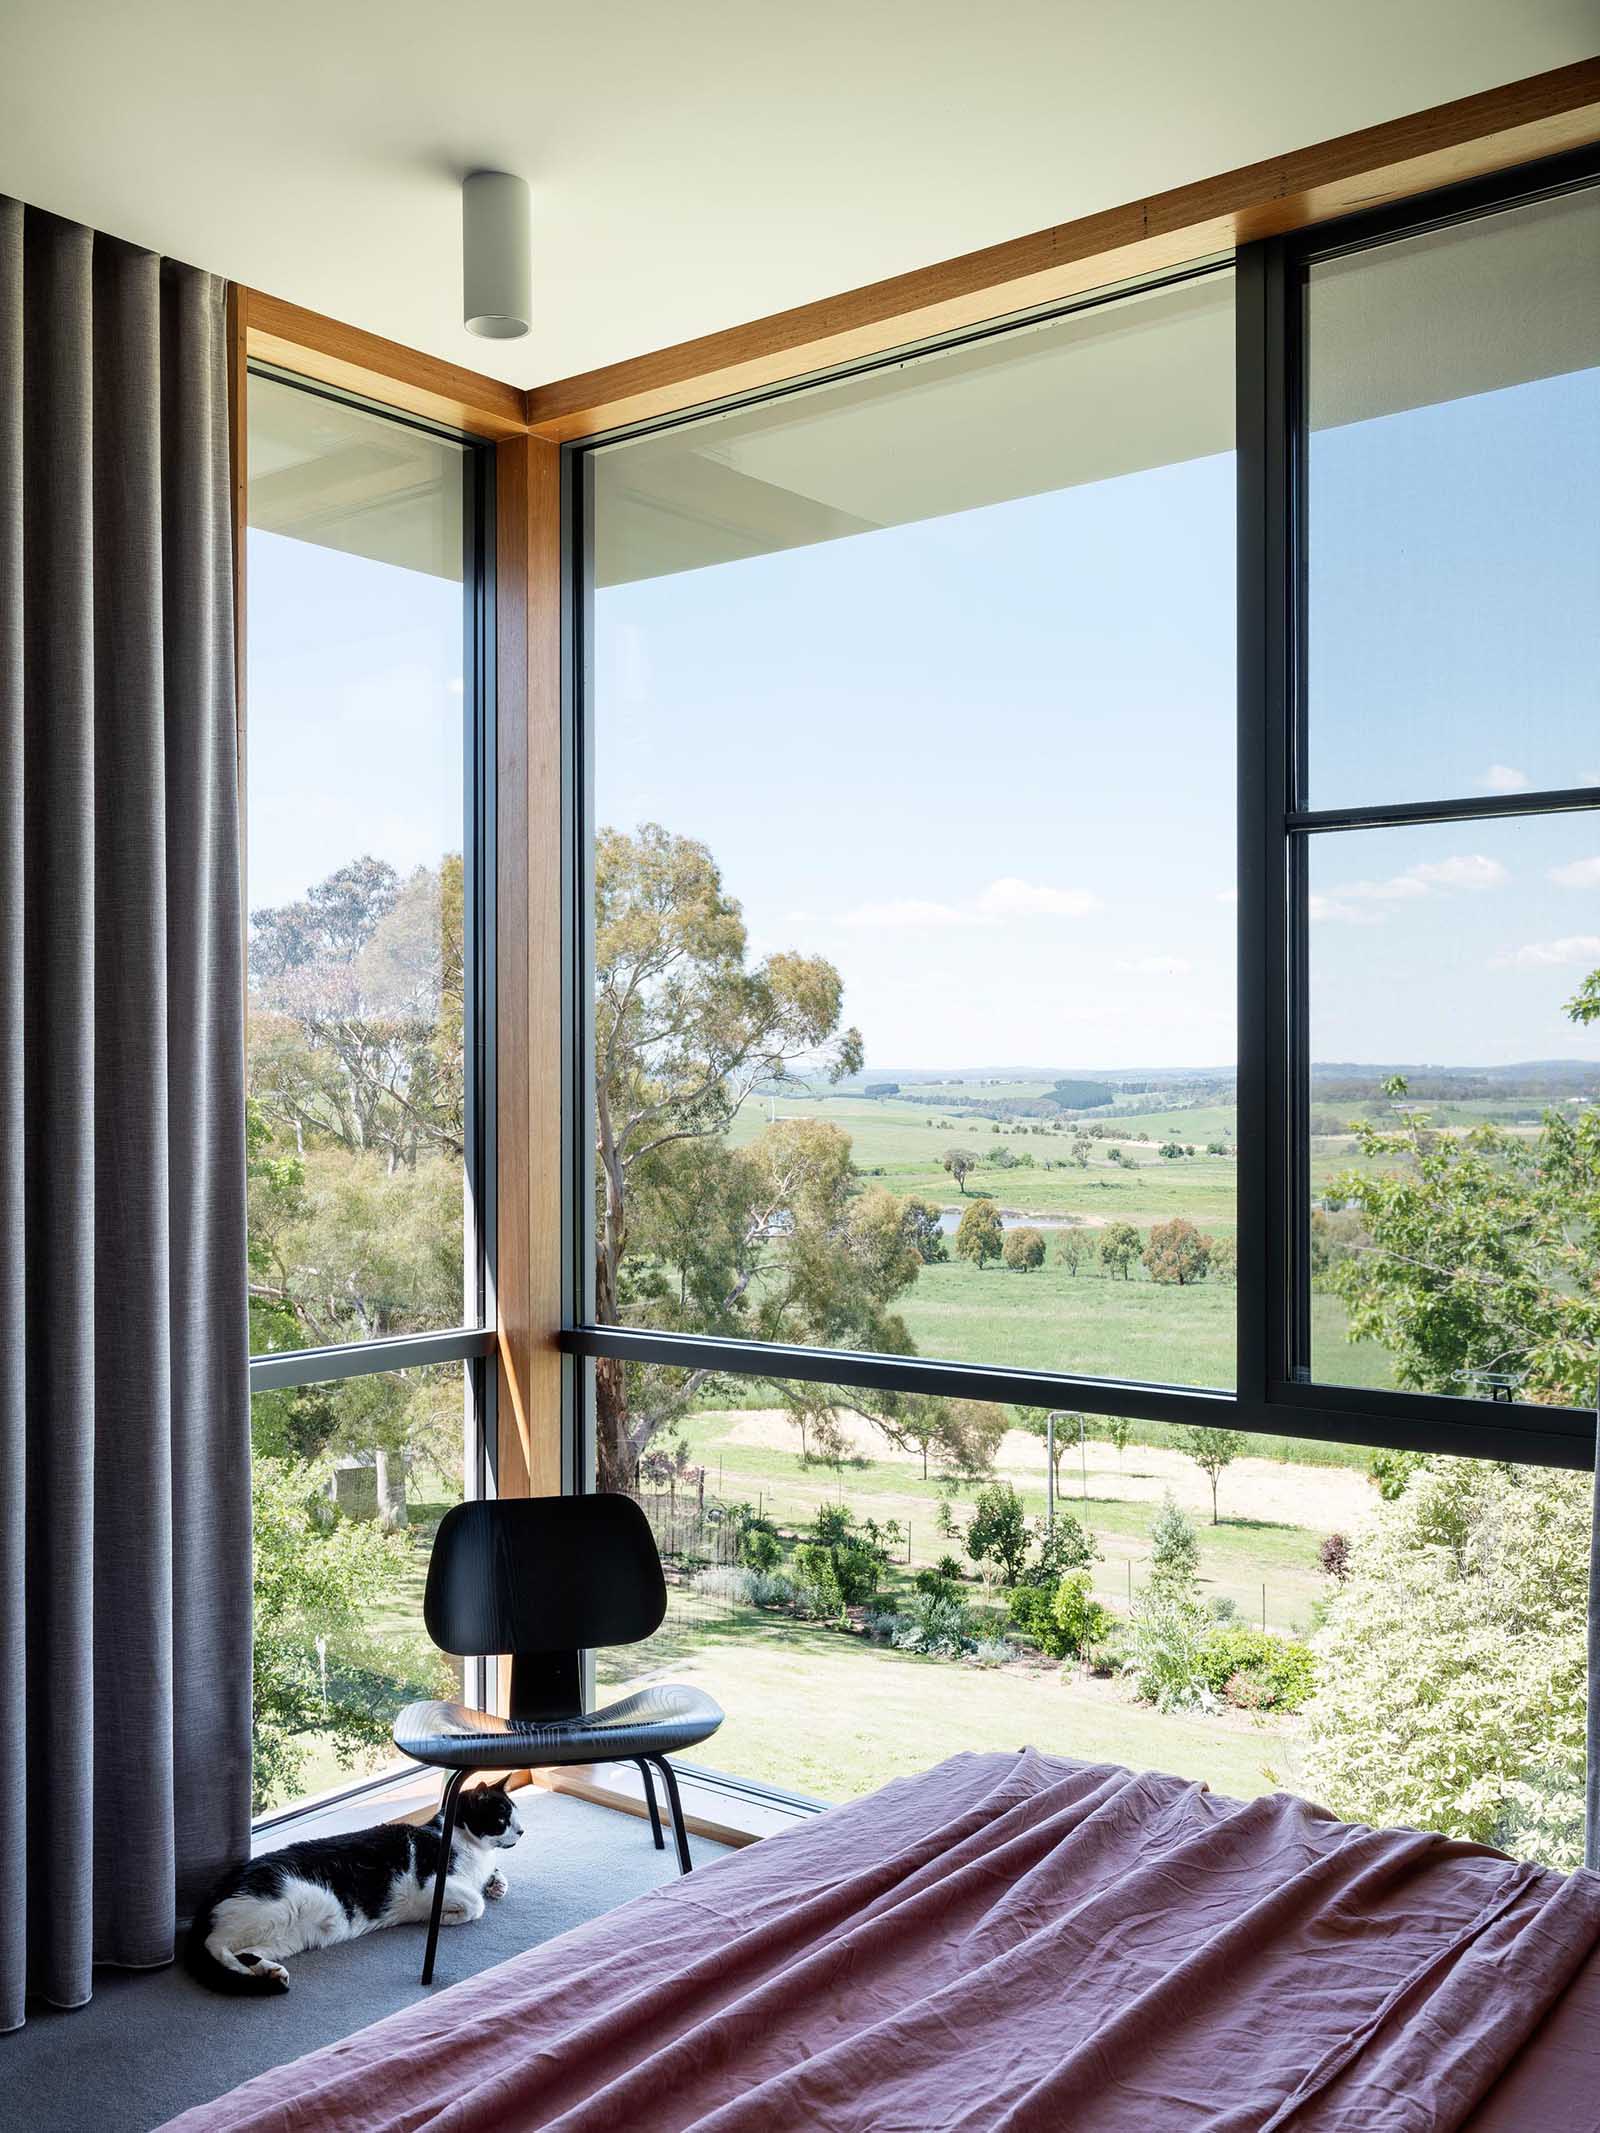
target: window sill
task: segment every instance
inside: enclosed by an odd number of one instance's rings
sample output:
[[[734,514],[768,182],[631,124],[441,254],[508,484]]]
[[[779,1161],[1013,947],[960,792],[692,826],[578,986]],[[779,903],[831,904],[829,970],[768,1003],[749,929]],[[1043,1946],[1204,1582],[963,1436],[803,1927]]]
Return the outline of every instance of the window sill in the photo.
[[[322,1799],[256,1824],[251,1849],[257,1856],[309,1838],[348,1834],[382,1821],[424,1824],[439,1810],[441,1774],[418,1766],[398,1768],[390,1778],[354,1791]],[[676,1764],[686,1825],[691,1833],[737,1849],[798,1826],[824,1810],[825,1803],[771,1791]],[[642,1781],[634,1765],[609,1762],[513,1773],[513,1787],[530,1784],[645,1819],[647,1814]]]

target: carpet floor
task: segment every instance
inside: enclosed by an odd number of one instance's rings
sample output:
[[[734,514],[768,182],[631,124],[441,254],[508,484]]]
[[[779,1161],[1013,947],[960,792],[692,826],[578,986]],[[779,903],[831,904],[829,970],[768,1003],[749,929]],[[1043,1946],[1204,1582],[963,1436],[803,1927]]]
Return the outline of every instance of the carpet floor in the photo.
[[[293,1958],[291,1992],[269,2000],[236,2000],[211,1994],[175,1967],[147,1973],[97,1972],[93,2002],[75,2011],[31,2010],[25,2027],[0,2039],[0,2123],[21,2133],[149,2133],[168,2118],[427,1996],[418,1981],[425,1931],[419,1927],[390,1929],[342,1946]],[[554,1793],[524,1790],[516,1796],[527,1834],[503,1860],[510,1891],[481,1921],[442,1933],[433,1991],[443,1989],[612,1908],[677,1873],[674,1851],[655,1852],[645,1821]],[[724,1848],[699,1838],[690,1840],[696,1863],[709,1863]]]

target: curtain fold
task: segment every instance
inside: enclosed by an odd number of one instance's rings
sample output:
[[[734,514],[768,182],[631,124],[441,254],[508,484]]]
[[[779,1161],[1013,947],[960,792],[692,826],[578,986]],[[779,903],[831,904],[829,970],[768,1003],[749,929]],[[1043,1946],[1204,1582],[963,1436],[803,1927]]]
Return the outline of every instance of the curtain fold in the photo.
[[[176,1923],[207,1881],[248,1848],[251,1628],[241,931],[224,283],[0,197],[0,1610],[0,2031],[21,2023],[26,1990],[64,2007],[89,1998],[93,1964],[151,1965],[172,1957]]]

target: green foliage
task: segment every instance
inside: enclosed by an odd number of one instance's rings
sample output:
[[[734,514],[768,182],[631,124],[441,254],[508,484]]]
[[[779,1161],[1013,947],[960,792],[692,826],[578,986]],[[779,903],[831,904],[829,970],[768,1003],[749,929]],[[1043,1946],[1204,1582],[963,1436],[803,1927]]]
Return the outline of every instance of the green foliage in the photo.
[[[976,1153],[963,1147],[952,1147],[946,1150],[942,1158],[942,1168],[954,1178],[962,1195],[966,1192],[965,1178],[978,1166],[980,1159]]]
[[[756,1572],[769,1573],[776,1570],[783,1557],[782,1545],[775,1531],[765,1522],[753,1522],[745,1530],[740,1539],[740,1560],[744,1566]]]
[[[958,1586],[963,1576],[963,1568],[958,1558],[952,1554],[944,1554],[938,1558],[934,1567],[938,1575],[945,1579],[951,1586]]]
[[[1061,1656],[1083,1657],[1106,1643],[1117,1627],[1115,1616],[1092,1597],[1091,1581],[1087,1572],[1080,1570],[1064,1576],[1055,1589],[1052,1606]]]
[[[1379,1449],[1372,1452],[1368,1462],[1369,1472],[1384,1502],[1392,1502],[1403,1495],[1414,1474],[1427,1468],[1431,1462],[1429,1455],[1405,1450]]]
[[[744,919],[704,844],[647,823],[634,835],[603,828],[595,847],[595,1018],[597,1166],[596,1306],[601,1321],[625,1323],[640,1313],[676,1329],[907,1351],[905,1326],[884,1308],[914,1278],[921,1261],[905,1234],[899,1201],[883,1191],[855,1198],[848,1136],[815,1120],[784,1120],[746,1150],[729,1150],[722,1137],[754,1089],[784,1086],[797,1059],[835,1079],[861,1070],[860,1034],[841,1028],[842,982],[827,960],[781,951],[752,964]],[[626,1487],[650,1438],[684,1412],[701,1375],[602,1361],[595,1374],[600,1485]]]
[[[907,1240],[923,1265],[945,1263],[948,1259],[948,1250],[941,1222],[941,1211],[930,1202],[914,1197],[909,1197],[901,1202],[903,1226]]]
[[[1197,1577],[1199,1560],[1199,1543],[1196,1529],[1170,1491],[1165,1492],[1151,1527],[1152,1575],[1156,1581],[1174,1582],[1191,1586]]]
[[[1065,1655],[1059,1645],[1060,1634],[1054,1612],[1055,1589],[1050,1586],[1024,1584],[1014,1588],[1007,1597],[1008,1616],[1013,1627],[1051,1656],[1059,1657]]]
[[[1083,1232],[1074,1227],[1061,1229],[1057,1234],[1054,1251],[1057,1262],[1066,1267],[1070,1275],[1075,1278],[1088,1249],[1088,1240]]]
[[[899,1649],[935,1656],[958,1657],[973,1646],[969,1613],[959,1599],[953,1595],[919,1592],[909,1601],[904,1622],[893,1634],[893,1644]]]
[[[1133,1426],[1131,1419],[1117,1416],[1099,1417],[1098,1425],[1102,1433],[1115,1448],[1120,1462],[1125,1454],[1126,1447],[1131,1438]]]
[[[1200,1467],[1210,1484],[1213,1503],[1213,1525],[1218,1523],[1218,1487],[1220,1476],[1239,1454],[1242,1442],[1238,1433],[1227,1429],[1182,1424],[1177,1431],[1177,1446]]]
[[[1307,1708],[1307,1779],[1314,1795],[1345,1818],[1413,1826],[1511,1848],[1565,1870],[1581,1863],[1584,1778],[1585,1630],[1592,1481],[1586,1475],[1465,1460],[1442,1460],[1414,1476],[1352,1543],[1349,1578],[1328,1604],[1325,1625],[1314,1640],[1319,1685]]]
[[[981,1198],[974,1201],[964,1210],[955,1238],[956,1255],[982,1268],[990,1259],[1000,1259],[1004,1246],[1004,1233],[997,1206],[992,1200]]]
[[[1091,1532],[1068,1510],[1058,1506],[1053,1527],[1041,1525],[1037,1554],[1023,1569],[1019,1582],[1051,1590],[1063,1575],[1086,1567],[1099,1558],[1100,1552]]]
[[[816,1599],[811,1611],[823,1615],[838,1615],[851,1606],[869,1606],[877,1595],[886,1556],[877,1530],[856,1532],[852,1512],[844,1505],[822,1504],[813,1518],[813,1539],[796,1550],[795,1565],[798,1578]]]
[[[1507,1373],[1519,1383],[1522,1398],[1584,1406],[1593,1403],[1600,1346],[1600,1108],[1586,1107],[1571,1118],[1551,1110],[1534,1141],[1488,1123],[1459,1134],[1435,1131],[1426,1111],[1411,1110],[1393,1131],[1360,1124],[1357,1138],[1367,1166],[1334,1180],[1334,1193],[1358,1213],[1365,1240],[1329,1265],[1325,1279],[1347,1304],[1351,1339],[1377,1341],[1393,1356],[1398,1383],[1411,1389],[1460,1392],[1477,1372]],[[1595,972],[1567,1008],[1573,1019],[1587,1022],[1600,1007],[1600,972]]]
[[[1213,1707],[1215,1700],[1203,1676],[1202,1652],[1212,1627],[1190,1584],[1176,1578],[1156,1578],[1136,1598],[1130,1619],[1127,1652],[1123,1663],[1137,1696],[1164,1712]]]
[[[1204,1280],[1210,1269],[1214,1241],[1183,1216],[1152,1226],[1143,1256],[1144,1263],[1153,1281],[1183,1286]]]
[[[993,1560],[1003,1585],[1015,1585],[1020,1577],[1028,1546],[1027,1520],[1022,1500],[1011,1483],[995,1482],[980,1489],[975,1500],[974,1513],[966,1532],[967,1555],[978,1565]]]
[[[1314,1687],[1316,1663],[1308,1645],[1243,1625],[1215,1628],[1203,1639],[1199,1655],[1199,1677],[1215,1697],[1247,1709],[1299,1710]]]
[[[1021,1226],[1005,1233],[1002,1250],[1004,1263],[1009,1268],[1021,1271],[1032,1271],[1044,1265],[1046,1254],[1046,1240],[1039,1230],[1030,1226]]]
[[[1101,1233],[1098,1247],[1100,1260],[1110,1274],[1120,1273],[1124,1280],[1130,1279],[1130,1266],[1141,1254],[1141,1235],[1133,1225],[1124,1221],[1117,1221],[1109,1224]]]
[[[256,1810],[293,1794],[314,1735],[329,1740],[346,1768],[368,1749],[385,1745],[394,1713],[409,1698],[447,1693],[448,1675],[440,1656],[419,1637],[408,1647],[374,1638],[365,1624],[369,1612],[395,1600],[409,1560],[409,1545],[372,1524],[349,1521],[335,1514],[325,1495],[326,1471],[259,1456],[253,1461],[253,1791]],[[324,1705],[317,1637],[327,1640],[328,1694]]]
[[[936,1566],[919,1569],[914,1575],[913,1582],[916,1591],[925,1595],[934,1595],[950,1598],[958,1597],[959,1588],[958,1581],[947,1574],[942,1568]]]

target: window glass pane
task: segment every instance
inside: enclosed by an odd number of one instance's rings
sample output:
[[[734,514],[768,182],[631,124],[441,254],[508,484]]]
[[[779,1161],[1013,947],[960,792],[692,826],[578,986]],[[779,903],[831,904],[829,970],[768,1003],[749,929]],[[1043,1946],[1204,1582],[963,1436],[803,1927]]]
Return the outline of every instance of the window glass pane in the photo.
[[[1600,1322],[1593,1209],[1600,1149],[1600,1027],[1570,1012],[1600,964],[1600,812],[1321,834],[1309,839],[1311,1375],[1326,1382],[1591,1405]]]
[[[253,1350],[339,1344],[456,1325],[477,1312],[476,1284],[464,1283],[463,863],[464,819],[463,452],[452,443],[259,377],[250,386],[248,813],[250,1181]]]
[[[1234,1370],[1234,513],[1232,279],[1217,276],[603,450],[590,461],[597,914],[599,1312],[623,1323],[1227,1387]],[[662,1424],[649,1391],[624,1412],[624,1373],[601,1368],[602,1476],[621,1474]]]
[[[1593,502],[1600,485],[1600,194],[1590,191],[1515,209],[1312,266],[1309,291],[1309,805],[1321,808],[1600,784],[1600,533]]]
[[[843,1404],[800,1407],[806,1389],[739,1379],[687,1390],[678,1429],[645,1457],[637,1489],[667,1563],[669,1616],[653,1640],[597,1655],[602,1693],[659,1679],[697,1682],[728,1715],[693,1761],[830,1802],[859,1796],[961,1750],[1013,1749],[1024,1740],[1049,1753],[1180,1773],[1235,1797],[1296,1788],[1352,1819],[1438,1828],[1569,1867],[1581,1859],[1584,1621],[1590,1488],[1589,1477],[1468,1461],[1429,1461],[1359,1448],[1089,1417],[1058,1417],[1055,1542],[1046,1559],[1047,1416],[1004,1408],[969,1409],[962,1429],[923,1443]]]
[[[408,1700],[462,1694],[462,1663],[439,1652],[426,1636],[421,1611],[428,1555],[440,1517],[464,1492],[465,1395],[463,1365],[449,1364],[256,1394],[252,1401],[254,1525],[254,1795],[260,1813],[380,1771],[398,1761],[390,1740],[393,1717]]]

